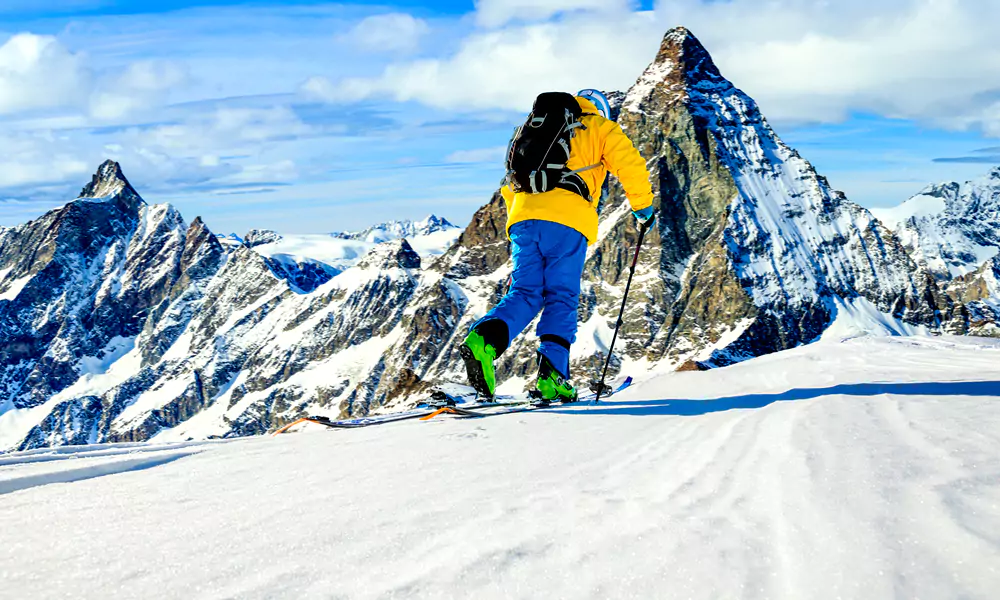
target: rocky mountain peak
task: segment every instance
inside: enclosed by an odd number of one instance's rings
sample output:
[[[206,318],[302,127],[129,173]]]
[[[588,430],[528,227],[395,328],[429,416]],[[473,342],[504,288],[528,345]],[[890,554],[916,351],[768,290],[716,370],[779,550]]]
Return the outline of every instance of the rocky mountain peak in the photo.
[[[705,80],[718,81],[724,79],[707,50],[695,36],[687,29],[683,27],[677,27],[668,31],[665,35],[654,63],[668,61],[675,66],[670,72],[675,76],[684,77],[689,84]]]
[[[708,52],[698,39],[685,27],[676,27],[666,33],[656,56],[628,93],[623,103],[623,109],[632,112],[642,112],[659,111],[672,104],[687,101],[690,88],[722,85],[731,86],[720,73]]]
[[[432,214],[422,220],[413,223],[415,231],[419,234],[425,235],[431,233],[448,229],[453,229],[457,227],[446,219]]]
[[[391,269],[395,268],[412,269],[419,269],[421,264],[420,257],[413,249],[406,239],[399,239],[380,244],[367,253],[356,266],[363,269]]]
[[[119,164],[111,160],[106,160],[92,177],[91,182],[82,189],[79,198],[111,198],[119,195],[126,191],[137,197],[139,196],[125,177]]]

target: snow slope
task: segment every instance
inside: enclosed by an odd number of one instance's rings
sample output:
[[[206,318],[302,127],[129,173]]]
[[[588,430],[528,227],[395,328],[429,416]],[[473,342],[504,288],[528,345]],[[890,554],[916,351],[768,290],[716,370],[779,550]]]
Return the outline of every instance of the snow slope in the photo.
[[[867,338],[838,343],[822,342],[704,373],[656,373],[606,404],[484,419],[402,423],[355,431],[311,429],[293,435],[196,444],[121,445],[43,450],[0,456],[0,597],[298,598],[303,597],[538,598],[995,598],[1000,581],[1000,341],[971,338]]]

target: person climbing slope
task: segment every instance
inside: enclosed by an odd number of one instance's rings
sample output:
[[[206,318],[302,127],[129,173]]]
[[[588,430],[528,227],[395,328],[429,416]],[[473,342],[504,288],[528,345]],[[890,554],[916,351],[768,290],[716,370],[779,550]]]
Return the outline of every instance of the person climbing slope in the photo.
[[[618,124],[610,119],[610,104],[600,91],[589,89],[574,95],[554,91],[539,95],[526,122],[514,134],[507,153],[507,173],[501,191],[507,210],[507,233],[512,245],[513,272],[508,292],[493,309],[473,324],[460,349],[470,384],[481,394],[493,398],[496,385],[494,362],[541,310],[536,332],[540,342],[537,357],[536,395],[546,401],[573,402],[578,393],[569,380],[570,348],[576,337],[578,304],[587,245],[595,243],[598,232],[597,205],[607,172],[614,174],[623,186],[634,214],[643,226],[650,226],[654,218],[652,190],[645,161]]]

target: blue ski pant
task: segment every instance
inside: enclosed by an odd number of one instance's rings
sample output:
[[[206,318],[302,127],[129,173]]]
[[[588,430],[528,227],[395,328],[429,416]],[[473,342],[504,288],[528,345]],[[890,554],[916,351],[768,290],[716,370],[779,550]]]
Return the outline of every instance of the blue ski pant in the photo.
[[[518,334],[522,332],[541,310],[542,314],[535,331],[541,341],[539,350],[563,376],[569,377],[569,348],[576,338],[581,281],[588,242],[583,234],[567,226],[553,222],[538,220],[529,220],[514,224],[509,231],[512,247],[513,272],[510,288],[498,304],[472,327],[478,330],[482,324],[499,319],[506,324],[507,340],[499,340],[499,351],[503,351]]]

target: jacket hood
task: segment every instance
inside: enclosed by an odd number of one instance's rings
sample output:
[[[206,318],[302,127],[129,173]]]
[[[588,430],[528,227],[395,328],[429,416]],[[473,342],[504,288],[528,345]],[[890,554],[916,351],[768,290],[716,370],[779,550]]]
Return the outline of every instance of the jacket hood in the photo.
[[[585,98],[576,95],[576,99],[581,108],[584,113],[600,114],[595,104],[591,101]]]

